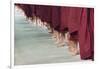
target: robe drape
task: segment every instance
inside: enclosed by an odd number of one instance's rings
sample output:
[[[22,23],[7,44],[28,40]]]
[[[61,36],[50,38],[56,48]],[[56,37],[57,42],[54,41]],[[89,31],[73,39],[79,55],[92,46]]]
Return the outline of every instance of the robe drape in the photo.
[[[27,17],[33,17],[35,15],[37,17],[39,17],[44,23],[44,21],[50,24],[50,26],[56,30],[61,32],[68,31],[70,33],[71,37],[71,38],[75,38],[76,40],[76,37],[79,42],[80,54],[81,59],[92,59],[93,61],[94,57],[94,9],[92,8],[87,8],[71,7],[55,6],[38,5],[32,5],[32,6],[24,4],[20,4],[19,7],[22,8],[22,9]]]
[[[74,7],[70,7],[69,10],[68,23],[68,31],[71,33],[77,31],[78,31],[80,23],[81,14],[82,8]]]
[[[43,10],[42,15],[41,19],[43,19],[41,20],[48,22],[46,23],[51,23],[51,16],[52,18],[51,13],[51,7],[50,6],[46,6],[46,5],[42,7],[42,12]]]
[[[81,59],[90,59],[94,60],[94,33],[93,29],[94,25],[93,26],[94,22],[94,12],[93,8],[91,9],[83,8],[82,10],[82,14],[81,19],[79,33],[79,41],[80,51]]]
[[[51,14],[52,18],[52,26],[55,30],[60,31],[60,29],[61,17],[60,18],[61,14],[60,15],[61,12],[60,11],[61,7],[57,6],[52,6],[52,16]]]
[[[31,5],[27,4],[17,4],[16,5],[20,7],[18,8],[21,8],[24,12],[27,18],[33,17],[32,16],[32,12]]]
[[[36,10],[35,5],[30,5],[31,15],[32,15],[32,19],[35,19],[33,17],[37,16],[36,15]]]
[[[61,7],[61,19],[60,30],[61,32],[68,31],[68,22],[69,18],[68,20],[69,14],[69,7]]]

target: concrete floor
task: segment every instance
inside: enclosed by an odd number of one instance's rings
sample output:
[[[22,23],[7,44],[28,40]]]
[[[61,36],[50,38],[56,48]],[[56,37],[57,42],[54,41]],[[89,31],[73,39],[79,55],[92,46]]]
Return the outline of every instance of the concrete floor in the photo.
[[[15,9],[15,45],[14,52],[15,50],[14,55],[14,61],[15,65],[22,65],[37,64],[53,63],[71,62],[77,61],[81,61],[80,58],[79,54],[78,56],[71,56],[68,51],[67,48],[67,46],[63,47],[59,47],[59,49],[54,42],[54,40],[52,40],[51,36],[47,31],[47,29],[44,29],[36,26],[32,26],[31,23],[30,25],[23,15],[22,12],[21,12],[17,9]]]

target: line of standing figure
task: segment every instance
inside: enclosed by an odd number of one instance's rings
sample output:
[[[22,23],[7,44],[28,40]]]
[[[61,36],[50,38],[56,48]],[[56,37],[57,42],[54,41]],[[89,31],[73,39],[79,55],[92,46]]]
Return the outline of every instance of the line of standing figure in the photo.
[[[23,11],[25,15],[27,20],[29,20],[34,23],[41,23],[41,25],[45,25],[48,29],[48,31],[51,35],[57,45],[57,46],[62,47],[62,46],[66,46],[66,44],[67,44],[69,52],[73,55],[77,55],[80,54],[80,58],[83,60],[85,60],[89,59],[94,60],[94,8],[78,7],[74,7],[58,6],[41,5],[24,4],[20,4],[16,3],[15,6],[16,6],[20,9],[23,10]]]

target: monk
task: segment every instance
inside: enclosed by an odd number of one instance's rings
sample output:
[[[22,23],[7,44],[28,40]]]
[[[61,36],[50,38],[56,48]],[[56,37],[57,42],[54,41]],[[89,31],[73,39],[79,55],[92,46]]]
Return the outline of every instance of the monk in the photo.
[[[83,8],[82,11],[81,19],[79,33],[79,41],[80,51],[81,59],[90,59],[94,60],[94,9],[92,8]]]
[[[49,31],[50,29],[52,30],[52,34],[55,39],[57,44],[64,45],[65,42],[68,46],[68,48],[72,55],[75,55],[80,54],[81,59],[85,60],[90,59],[94,60],[94,10],[93,8],[71,7],[57,6],[53,6],[39,5],[35,5],[19,4],[15,4],[18,6],[23,10],[27,18],[27,19],[31,19],[34,20],[32,19],[40,20],[42,23],[47,25]],[[79,43],[79,48],[78,46]],[[37,21],[36,23],[38,23]]]

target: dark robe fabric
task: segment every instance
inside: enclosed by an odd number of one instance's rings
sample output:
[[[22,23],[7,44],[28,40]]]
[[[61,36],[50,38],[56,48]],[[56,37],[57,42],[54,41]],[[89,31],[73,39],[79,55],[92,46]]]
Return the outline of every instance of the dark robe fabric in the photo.
[[[61,17],[60,30],[61,32],[68,31],[68,22],[69,18],[68,20],[69,14],[69,7],[61,7]]]
[[[32,19],[35,15],[36,17],[35,5],[30,5],[31,15],[32,13]]]
[[[93,30],[94,24],[93,26],[94,22],[94,13],[93,9],[91,9],[83,8],[82,10],[82,14],[81,19],[79,33],[79,39],[80,53],[81,59],[90,59],[94,60],[94,48],[93,50],[94,46],[94,40],[93,42],[94,38],[94,34]]]
[[[51,16],[52,18],[51,11],[51,7],[49,6],[44,6],[43,9],[44,10],[43,15],[43,21],[46,21],[47,23],[51,23]]]
[[[30,6],[31,5],[25,5],[23,9],[25,13],[25,14],[28,18],[31,17],[32,17],[32,12]]]
[[[36,5],[36,16],[39,17],[43,22],[44,20],[43,21],[44,18],[44,13],[45,9],[44,11],[44,6],[40,5]]]
[[[32,17],[32,10],[30,6],[31,5],[25,4],[15,4],[18,6],[22,9],[27,17],[28,18]]]
[[[74,7],[61,7],[61,21],[60,28],[61,32],[69,32],[71,36],[71,38],[69,39],[73,39],[78,40],[78,33],[80,22],[80,20],[82,8]]]
[[[23,10],[25,14],[28,18],[31,17],[35,16],[38,17],[44,22],[44,21],[50,24],[51,27],[60,32],[68,31],[70,33],[72,40],[73,38],[78,40],[79,41],[80,55],[81,59],[90,59],[94,60],[94,9],[92,8],[87,8],[71,7],[55,6],[38,5],[34,5],[22,4],[15,4],[18,6]]]
[[[68,9],[66,8],[62,8],[62,12],[64,12],[60,14],[62,14],[61,20],[62,19],[61,23],[61,27],[63,27],[60,29],[68,28],[69,33],[70,31],[71,38],[69,39],[74,39],[79,41],[80,53],[81,59],[85,59],[83,60],[88,59],[92,59],[93,61],[94,57],[94,11],[92,7],[92,9],[90,8],[81,8],[71,7]],[[69,17],[66,16],[67,14],[68,16]],[[67,11],[65,10],[67,9]],[[64,16],[65,14],[65,18]]]
[[[52,26],[55,30],[60,31],[60,29],[61,17],[59,16],[61,16],[60,12],[61,13],[60,11],[61,7],[57,6],[52,6]]]
[[[74,7],[70,7],[69,10],[68,23],[68,31],[71,33],[77,31],[78,31],[80,23],[80,20],[82,8]]]
[[[44,5],[40,5],[36,7],[37,12],[36,10],[36,12],[38,17],[43,21],[50,22],[51,20],[51,7],[49,6]]]

